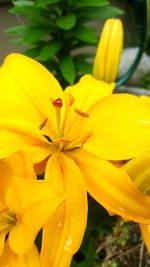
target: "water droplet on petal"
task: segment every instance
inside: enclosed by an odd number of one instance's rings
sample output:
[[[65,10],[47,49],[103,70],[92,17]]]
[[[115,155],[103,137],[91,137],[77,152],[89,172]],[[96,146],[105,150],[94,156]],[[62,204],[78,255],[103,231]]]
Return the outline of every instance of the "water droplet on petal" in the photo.
[[[60,221],[57,226],[58,228],[62,227],[62,222]]]
[[[119,206],[119,208],[118,206],[119,210],[123,211],[124,213],[125,209],[124,208]]]
[[[64,246],[64,249],[69,252],[71,251],[72,241],[72,240],[71,236],[69,236]]]

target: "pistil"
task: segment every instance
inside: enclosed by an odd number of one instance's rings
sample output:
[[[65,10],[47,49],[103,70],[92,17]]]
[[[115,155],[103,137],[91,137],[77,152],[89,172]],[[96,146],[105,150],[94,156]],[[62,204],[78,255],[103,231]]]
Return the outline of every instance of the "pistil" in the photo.
[[[88,132],[84,135],[84,136],[77,139],[69,143],[65,148],[65,150],[72,150],[73,149],[82,147],[89,137],[91,137],[93,133],[90,131]]]
[[[62,100],[61,98],[57,98],[56,100],[51,100],[53,105],[55,108],[56,115],[57,127],[57,131],[58,137],[61,137],[61,109],[63,105]]]
[[[39,127],[40,130],[42,130],[46,125],[48,121],[48,118],[46,118],[41,124]]]
[[[64,135],[65,130],[67,127],[68,117],[71,109],[74,103],[75,99],[71,94],[68,94],[66,97],[66,101],[65,112],[62,124],[62,128],[61,129],[62,135]]]

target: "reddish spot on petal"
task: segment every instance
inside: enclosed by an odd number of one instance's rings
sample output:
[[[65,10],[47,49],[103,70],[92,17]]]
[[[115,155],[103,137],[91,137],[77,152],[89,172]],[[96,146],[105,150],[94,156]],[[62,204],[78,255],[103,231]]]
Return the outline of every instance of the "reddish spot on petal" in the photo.
[[[63,99],[59,98],[57,99],[52,102],[55,107],[61,108],[63,105],[62,100]]]

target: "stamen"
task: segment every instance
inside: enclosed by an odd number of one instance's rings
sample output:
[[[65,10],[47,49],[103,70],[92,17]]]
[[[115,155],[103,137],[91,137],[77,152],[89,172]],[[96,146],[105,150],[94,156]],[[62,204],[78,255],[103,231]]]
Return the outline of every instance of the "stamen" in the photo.
[[[68,118],[70,113],[72,112],[73,108],[72,106],[75,100],[74,96],[72,94],[68,94],[67,97],[66,102],[65,113],[63,119],[61,131],[63,136],[65,134],[63,133],[67,130],[68,122]]]
[[[83,117],[89,117],[89,114],[80,110],[76,108],[75,107],[75,112],[79,115]]]
[[[63,106],[62,99],[61,98],[57,98],[57,99],[52,102],[52,103],[55,107],[60,108]]]
[[[83,145],[93,133],[90,131],[83,137],[81,142],[82,142]]]
[[[17,223],[17,219],[15,214],[12,211],[11,213],[7,207],[6,208],[0,211],[0,233],[8,234],[11,230],[13,226]]]
[[[41,124],[39,127],[40,130],[42,130],[46,125],[48,121],[48,118],[46,118]]]
[[[69,144],[66,146],[65,150],[71,150],[75,148],[79,148],[83,146],[82,145],[81,138],[77,139],[73,141]]]
[[[83,146],[83,145],[87,140],[93,133],[90,131],[88,132],[87,133],[84,137],[80,138],[77,139],[71,142],[66,146],[65,150],[71,150],[75,148],[79,148]]]
[[[16,218],[15,214],[11,213],[7,213],[6,212],[5,217],[8,221],[9,223],[13,223],[16,222]]]
[[[52,145],[53,143],[53,145],[58,147],[59,145],[59,150],[63,150],[65,146],[70,144],[70,141],[67,139],[63,137],[61,138],[60,138],[53,140]]]
[[[69,103],[69,106],[72,106],[75,100],[75,98],[71,95],[73,94],[68,94],[69,101],[68,105]]]
[[[53,145],[62,143],[65,144],[70,144],[70,141],[68,139],[61,137],[63,138],[60,138],[56,140],[53,141]]]
[[[9,210],[8,207],[3,208],[5,209],[0,210],[0,215],[1,215]]]

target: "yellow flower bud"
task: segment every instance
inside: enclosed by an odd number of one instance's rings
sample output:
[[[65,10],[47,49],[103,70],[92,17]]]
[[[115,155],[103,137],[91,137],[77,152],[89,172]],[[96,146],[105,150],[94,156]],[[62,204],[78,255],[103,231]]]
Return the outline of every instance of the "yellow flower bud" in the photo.
[[[93,72],[93,76],[98,79],[110,83],[115,81],[118,71],[123,45],[123,27],[122,23],[120,19],[108,19],[106,22],[102,31],[97,50],[94,62]]]

